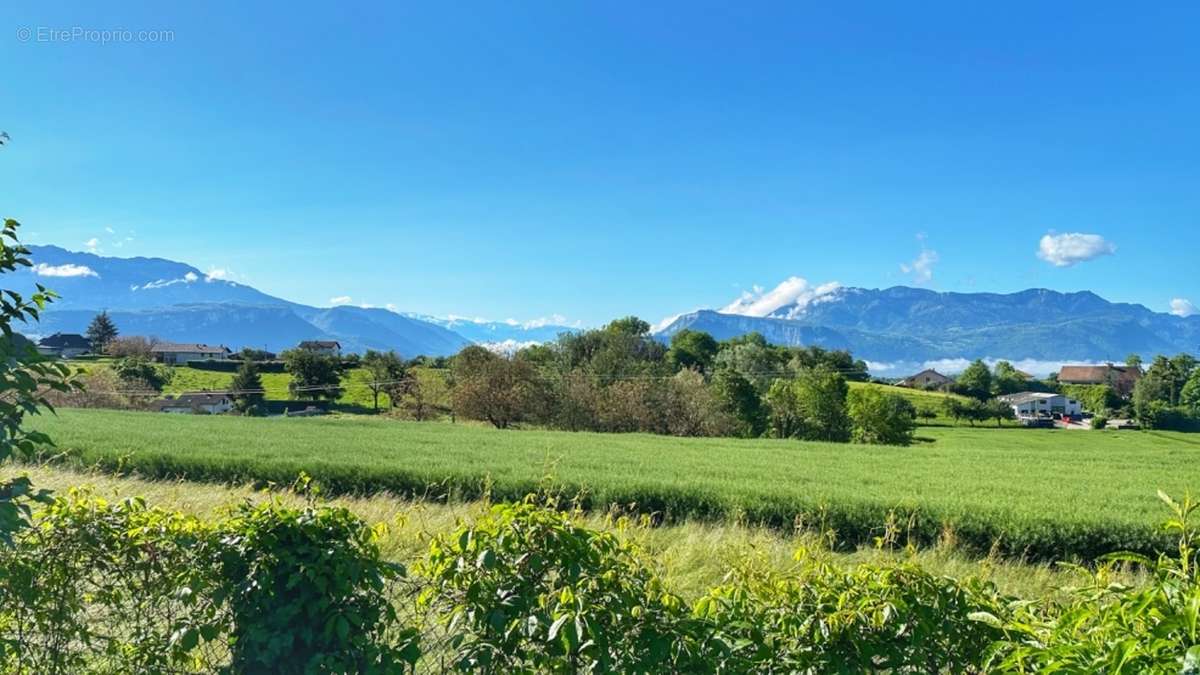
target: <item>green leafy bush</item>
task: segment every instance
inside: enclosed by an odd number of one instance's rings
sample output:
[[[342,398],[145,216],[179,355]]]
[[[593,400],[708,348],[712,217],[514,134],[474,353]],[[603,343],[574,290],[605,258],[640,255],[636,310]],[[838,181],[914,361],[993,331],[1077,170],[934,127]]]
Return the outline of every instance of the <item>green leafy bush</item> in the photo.
[[[247,359],[238,358],[225,360],[208,359],[200,360],[190,360],[186,362],[186,367],[195,370],[218,372],[236,373],[241,366]],[[256,367],[260,373],[287,373],[284,361],[278,360],[257,360],[249,359],[254,361]]]
[[[331,507],[288,508],[275,501],[236,507],[229,516],[214,523],[150,507],[136,499],[113,503],[76,492],[54,501],[37,516],[37,526],[21,532],[12,549],[0,549],[0,672],[61,673],[267,672],[276,673],[406,673],[419,654],[415,630],[401,626],[387,586],[403,570],[382,560],[375,542],[376,531],[345,510]]]
[[[1007,621],[984,611],[973,618],[1003,631],[1005,636],[986,665],[990,670],[1025,673],[1043,672],[1168,673],[1200,673],[1200,587],[1197,569],[1197,544],[1200,538],[1191,520],[1198,505],[1188,497],[1179,503],[1160,492],[1160,497],[1173,512],[1163,528],[1178,536],[1178,557],[1161,556],[1155,560],[1128,553],[1113,554],[1095,571],[1077,568],[1086,583],[1067,590],[1066,599],[1052,604],[1013,602]],[[1144,567],[1153,575],[1150,583],[1133,588],[1114,581],[1115,566],[1132,563]]]
[[[214,654],[200,645],[228,636],[226,614],[218,599],[219,582],[210,563],[213,551],[212,530],[197,519],[149,507],[137,499],[111,503],[74,490],[69,496],[54,499],[38,517],[37,526],[21,532],[13,549],[0,549],[0,664],[4,672],[56,673],[97,672],[168,672],[212,665]],[[218,648],[214,657],[219,660],[223,648]]]
[[[377,544],[378,529],[369,527],[345,508],[289,508],[274,500],[258,505],[242,504],[216,529],[220,540],[220,572],[232,618],[232,665],[236,672],[308,673],[382,673],[403,672],[405,664],[414,662],[417,655],[416,634],[411,629],[393,633],[398,616],[385,591],[387,582],[403,573],[403,567],[382,560]]]
[[[988,584],[934,576],[909,563],[858,566],[846,571],[803,549],[797,555],[797,566],[788,573],[774,572],[750,563],[735,570],[727,584],[713,590],[695,604],[695,615],[707,622],[713,633],[713,664],[721,672],[972,672],[1001,632],[990,625],[970,621],[971,614],[1001,607],[998,593]]]
[[[483,519],[432,540],[429,556],[417,569],[429,584],[420,599],[447,628],[455,667],[463,670],[489,672],[670,672],[695,657],[694,643],[686,638],[691,628],[686,607],[640,562],[636,550],[615,535],[579,527],[568,516],[527,502],[495,506]]]

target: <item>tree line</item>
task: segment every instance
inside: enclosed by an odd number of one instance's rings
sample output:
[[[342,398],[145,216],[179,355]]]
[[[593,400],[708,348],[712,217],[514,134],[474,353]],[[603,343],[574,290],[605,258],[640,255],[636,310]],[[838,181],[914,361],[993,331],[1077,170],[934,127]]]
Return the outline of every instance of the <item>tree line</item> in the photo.
[[[866,364],[845,351],[769,345],[757,332],[721,342],[704,332],[688,330],[677,332],[666,345],[651,335],[649,324],[635,317],[626,317],[594,330],[563,334],[555,341],[502,354],[477,346],[467,347],[449,361],[453,413],[459,417],[485,421],[501,429],[523,424],[575,431],[640,432],[686,436],[727,436],[789,438],[833,442],[910,443],[915,425],[916,410],[904,397],[872,388],[850,388],[847,382],[869,380]]]

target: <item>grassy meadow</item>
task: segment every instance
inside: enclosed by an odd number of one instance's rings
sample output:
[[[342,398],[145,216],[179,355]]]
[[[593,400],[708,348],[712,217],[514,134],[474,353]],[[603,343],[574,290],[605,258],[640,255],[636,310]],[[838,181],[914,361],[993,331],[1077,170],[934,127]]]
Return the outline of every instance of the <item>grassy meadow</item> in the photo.
[[[782,571],[793,565],[793,554],[800,546],[810,550],[822,546],[811,533],[773,530],[739,523],[690,521],[653,528],[634,520],[620,528],[609,513],[581,514],[584,525],[596,529],[617,529],[638,544],[670,589],[691,601],[722,581],[729,569],[750,554],[769,567]],[[249,485],[217,485],[184,481],[155,480],[49,466],[5,466],[0,469],[0,479],[15,473],[27,473],[38,487],[64,493],[76,487],[108,500],[141,497],[152,506],[209,518],[235,503],[275,498],[298,506],[303,499],[283,490],[266,492]],[[914,561],[933,573],[958,578],[974,576],[993,581],[1003,593],[1025,598],[1041,598],[1074,580],[1074,574],[1053,564],[1031,564],[994,558],[973,558],[946,544],[918,550],[906,550],[903,546],[887,547],[866,546],[850,551],[827,553],[832,561],[840,564],[879,563],[903,559]],[[408,499],[384,493],[367,496],[342,496],[331,498],[330,503],[348,508],[371,525],[386,524],[380,547],[389,559],[408,563],[428,552],[430,537],[481,516],[489,508],[486,501],[438,503]],[[1123,581],[1137,584],[1141,579],[1129,572]]]
[[[1179,495],[1200,485],[1199,443],[1185,434],[945,427],[922,427],[918,444],[907,448],[760,440],[675,438],[637,434],[599,434],[533,430],[499,431],[475,425],[401,422],[361,416],[297,419],[178,416],[102,410],[68,410],[35,419],[31,426],[49,433],[74,464],[161,478],[184,478],[219,483],[290,482],[304,470],[335,493],[370,494],[383,491],[437,501],[474,499],[487,492],[497,499],[516,499],[548,485],[577,497],[587,506],[603,508],[613,504],[659,515],[671,522],[698,520],[764,524],[786,531],[798,523],[808,529],[832,529],[846,546],[872,542],[890,519],[906,538],[922,546],[949,539],[968,549],[1036,559],[1090,558],[1115,550],[1156,551],[1168,542],[1154,527],[1162,515],[1156,489]]]

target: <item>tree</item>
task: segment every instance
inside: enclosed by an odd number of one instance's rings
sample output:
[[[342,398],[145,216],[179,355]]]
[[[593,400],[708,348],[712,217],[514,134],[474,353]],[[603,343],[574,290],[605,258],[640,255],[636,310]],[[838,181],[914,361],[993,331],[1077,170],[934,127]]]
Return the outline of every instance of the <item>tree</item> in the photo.
[[[736,421],[735,432],[737,436],[753,438],[761,436],[765,430],[767,421],[762,399],[752,383],[735,370],[721,369],[714,376],[712,386],[717,397]]]
[[[112,366],[113,371],[124,384],[136,387],[143,386],[154,391],[161,391],[172,378],[173,372],[169,369],[160,367],[148,359],[142,356],[128,356],[117,360]]]
[[[94,316],[87,329],[86,336],[91,343],[92,350],[97,353],[104,353],[109,343],[118,336],[118,330],[106,311],[102,311]]]
[[[303,349],[291,349],[280,354],[286,369],[291,375],[288,392],[295,398],[314,400],[322,399],[335,400],[341,396],[341,364],[337,357]]]
[[[367,384],[373,395],[373,404],[375,412],[379,412],[379,397],[382,392],[388,394],[391,408],[397,406],[415,383],[404,361],[394,351],[382,352],[368,350],[361,360],[361,364],[370,378]]]
[[[133,356],[137,356],[147,359],[151,359],[153,354],[154,341],[143,336],[114,337],[106,343],[105,351],[108,355],[119,358]]]
[[[956,381],[956,388],[959,393],[976,399],[982,402],[988,399],[991,395],[992,378],[991,373],[986,364],[981,360],[976,360],[967,367],[958,377]]]
[[[1005,395],[1015,393],[1026,388],[1026,380],[1009,361],[999,361],[995,366],[992,378],[991,390],[995,395]]]
[[[781,358],[781,352],[756,340],[748,340],[740,343],[722,343],[727,345],[719,351],[714,361],[716,368],[734,371],[751,383],[760,394],[765,393],[774,380],[780,376],[784,370],[784,364]],[[752,336],[759,335],[753,332]]]
[[[676,333],[671,337],[670,348],[667,353],[667,360],[674,371],[693,369],[705,372],[710,370],[718,350],[718,345],[715,339],[707,332],[685,329]]]
[[[978,421],[987,420],[989,416],[984,403],[977,399],[962,399],[954,397],[947,397],[943,402],[943,407],[947,415],[953,419],[957,425],[960,420],[965,419],[973,426]]]
[[[994,419],[999,428],[1004,420],[1013,420],[1016,416],[1014,411],[1011,405],[999,399],[992,399],[985,403],[983,413],[987,418]]]
[[[846,411],[846,401],[848,386],[841,375],[827,366],[802,369],[793,381],[777,380],[771,386],[767,395],[771,424],[776,436],[782,438],[793,437],[805,440],[839,442],[849,441],[851,434],[850,421]]]
[[[1171,406],[1170,399],[1171,394],[1169,382],[1165,379],[1163,371],[1152,366],[1150,370],[1138,380],[1133,390],[1132,399],[1135,415],[1140,423],[1151,428],[1155,426],[1153,420],[1161,418],[1163,409]]]
[[[1143,363],[1142,357],[1135,353],[1130,353],[1125,360],[1126,366],[1131,368],[1140,369]]]
[[[43,433],[22,428],[25,416],[53,410],[46,398],[48,392],[69,393],[80,388],[74,372],[64,364],[43,359],[27,340],[13,330],[13,322],[26,323],[39,320],[41,311],[58,296],[38,283],[35,292],[27,298],[11,290],[3,290],[4,302],[0,303],[0,465],[12,458],[26,458],[32,456],[39,446],[52,444],[50,438]],[[16,531],[29,525],[31,511],[28,501],[49,502],[49,491],[35,489],[26,475],[0,481],[0,543],[10,544]],[[15,220],[6,219],[0,234],[0,273],[10,273],[21,267],[31,267],[30,251],[19,243],[17,232],[19,225]]]
[[[1200,368],[1193,371],[1187,382],[1182,389],[1180,397],[1180,404],[1187,407],[1192,411],[1194,415],[1200,415]]]
[[[847,401],[848,413],[853,425],[853,438],[857,443],[892,445],[908,445],[912,442],[916,426],[916,410],[908,400],[897,394],[883,391],[873,386],[866,386],[850,390]]]
[[[238,411],[248,415],[258,414],[262,407],[265,397],[264,387],[255,361],[247,359],[242,362],[230,385],[235,406]]]
[[[536,416],[544,399],[536,371],[531,363],[526,360],[498,355],[478,346],[464,348],[455,358],[452,368],[454,386],[453,395],[453,407],[456,414],[471,419],[485,420],[498,429],[506,429],[517,423]]]

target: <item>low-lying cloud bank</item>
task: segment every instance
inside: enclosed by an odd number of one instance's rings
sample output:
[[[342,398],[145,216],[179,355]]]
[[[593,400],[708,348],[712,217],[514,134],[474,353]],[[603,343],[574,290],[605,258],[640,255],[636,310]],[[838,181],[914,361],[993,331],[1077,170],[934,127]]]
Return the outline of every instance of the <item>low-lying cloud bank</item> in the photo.
[[[903,361],[889,362],[865,361],[872,376],[889,378],[896,377],[906,377],[926,369],[933,369],[945,375],[953,375],[961,372],[975,360],[960,357],[923,361]],[[1069,360],[1051,361],[1046,360],[985,357],[983,361],[991,368],[1001,361],[1009,361],[1016,369],[1039,378],[1058,372],[1063,365],[1103,365],[1105,362]]]

